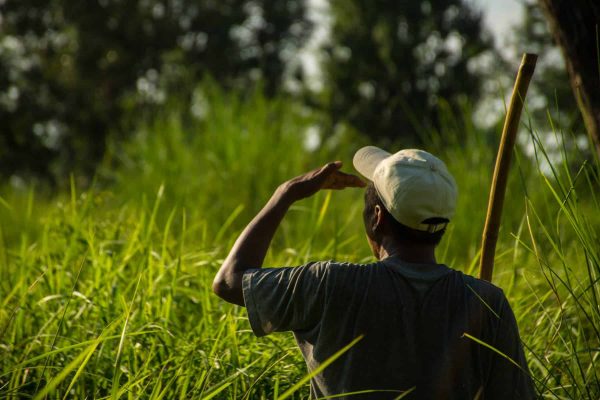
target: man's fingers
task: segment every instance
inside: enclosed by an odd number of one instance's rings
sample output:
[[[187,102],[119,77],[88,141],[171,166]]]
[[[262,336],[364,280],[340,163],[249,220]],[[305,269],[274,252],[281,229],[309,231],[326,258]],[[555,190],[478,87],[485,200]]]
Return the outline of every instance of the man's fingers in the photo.
[[[340,169],[342,165],[342,162],[340,161],[334,161],[328,163],[323,167],[322,167],[320,172],[323,173],[331,173],[335,171]]]
[[[313,171],[313,172],[308,174],[311,175],[311,179],[315,179],[315,182],[321,186],[322,189],[323,185],[330,179],[332,175],[339,171],[342,165],[342,161],[334,161],[326,164],[322,167]]]
[[[320,187],[322,189],[343,189],[347,187],[365,187],[366,183],[357,176],[343,172],[339,170],[342,166],[342,161],[335,161],[327,164],[319,170],[318,174],[323,180]]]
[[[338,178],[341,183],[346,187],[365,187],[366,183],[359,178],[360,177],[354,175],[341,172],[338,172],[338,174],[336,174],[336,178]]]
[[[354,175],[345,173],[340,171],[336,171],[328,176],[324,182],[322,186],[323,189],[342,189],[348,187],[364,187],[367,185],[360,178]]]

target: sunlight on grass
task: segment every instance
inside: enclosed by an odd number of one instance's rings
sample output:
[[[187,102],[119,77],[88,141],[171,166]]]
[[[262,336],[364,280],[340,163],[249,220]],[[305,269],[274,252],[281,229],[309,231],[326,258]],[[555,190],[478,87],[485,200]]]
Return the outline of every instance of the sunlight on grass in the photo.
[[[341,159],[350,172],[352,152],[364,144],[349,132],[315,150],[306,150],[301,132],[319,124],[320,117],[281,99],[267,100],[258,92],[245,97],[208,85],[203,89],[208,106],[204,119],[189,118],[186,111],[173,107],[140,124],[137,134],[123,149],[110,154],[93,188],[80,189],[73,178],[70,191],[49,199],[32,188],[2,188],[0,194],[0,397],[75,398],[91,397],[173,399],[201,398],[262,399],[307,397],[308,373],[291,334],[276,334],[259,340],[252,335],[244,309],[224,303],[212,294],[210,282],[237,234],[282,181],[333,159]],[[600,398],[600,236],[600,200],[598,196],[600,161],[576,148],[563,146],[558,164],[547,152],[536,128],[527,123],[522,131],[535,149],[533,160],[517,149],[509,182],[497,252],[494,282],[504,289],[517,317],[531,371],[544,398],[593,399]],[[475,274],[495,151],[495,140],[462,120],[469,115],[447,115],[447,130],[430,134],[428,149],[447,162],[461,190],[457,215],[439,249],[442,261],[456,269]],[[362,225],[362,190],[323,193],[294,205],[280,228],[265,262],[269,265],[296,265],[313,259],[371,260]],[[553,125],[555,135],[566,136]]]

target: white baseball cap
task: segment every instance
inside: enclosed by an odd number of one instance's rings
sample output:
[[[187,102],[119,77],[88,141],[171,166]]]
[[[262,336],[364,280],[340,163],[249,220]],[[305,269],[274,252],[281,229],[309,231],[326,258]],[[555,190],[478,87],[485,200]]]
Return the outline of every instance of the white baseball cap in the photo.
[[[387,210],[398,222],[413,229],[433,233],[445,228],[448,222],[433,224],[424,222],[431,218],[443,219],[449,221],[454,215],[457,199],[458,191],[456,183],[446,166],[441,160],[424,150],[412,149],[406,149],[393,154],[387,152],[375,146],[367,146],[358,150],[354,156],[353,163],[357,171],[373,182],[379,196]]]

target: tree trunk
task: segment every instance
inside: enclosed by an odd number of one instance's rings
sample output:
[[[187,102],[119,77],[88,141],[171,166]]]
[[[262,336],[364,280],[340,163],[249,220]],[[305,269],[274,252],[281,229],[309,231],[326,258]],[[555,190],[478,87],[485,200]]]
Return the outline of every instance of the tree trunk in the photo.
[[[584,121],[588,134],[599,155],[600,153],[600,32],[600,0],[538,0],[547,17],[551,33],[559,46],[564,57],[572,88]]]

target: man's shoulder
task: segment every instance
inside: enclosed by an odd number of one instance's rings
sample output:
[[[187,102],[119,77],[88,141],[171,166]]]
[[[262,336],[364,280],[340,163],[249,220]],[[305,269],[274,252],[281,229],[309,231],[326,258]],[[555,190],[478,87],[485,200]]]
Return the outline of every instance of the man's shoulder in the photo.
[[[480,300],[484,300],[488,304],[500,304],[506,301],[506,298],[503,290],[492,283],[458,271],[456,271],[462,275],[462,280],[467,291]]]
[[[350,268],[366,268],[375,267],[382,264],[381,261],[377,261],[368,263],[354,262],[347,261],[331,260],[321,261],[321,263],[327,266],[327,268],[337,269]]]
[[[348,271],[356,269],[362,269],[360,270],[376,267],[382,264],[380,261],[376,262],[366,263],[355,262],[334,260],[318,260],[310,261],[295,268],[299,267],[327,271]]]
[[[331,276],[337,277],[344,276],[368,275],[379,272],[386,273],[385,263],[381,261],[369,262],[365,263],[333,260],[324,260],[320,261],[311,261],[299,267],[310,269],[312,273],[322,277]],[[505,297],[503,290],[492,283],[472,276],[450,267],[445,267],[450,273],[446,275],[454,280],[455,284],[464,286],[465,290],[483,299],[503,300]]]
[[[283,266],[262,268],[248,269],[244,275],[248,275],[248,279],[252,276],[278,276],[282,274],[299,277],[301,276],[305,277],[324,278],[328,276],[348,274],[365,271],[373,267],[377,266],[378,263],[363,264],[350,262],[327,260],[322,260],[318,261],[311,261],[295,266]]]
[[[497,286],[490,282],[482,279],[477,278],[471,275],[466,274],[459,271],[458,272],[462,275],[464,283],[469,286],[475,289],[486,292],[499,294],[503,294],[503,290]]]
[[[302,269],[309,275],[315,279],[326,280],[333,285],[346,284],[352,281],[366,282],[368,276],[372,276],[383,270],[381,262],[364,263],[332,260],[326,260],[322,261],[313,261],[292,269]]]
[[[310,267],[330,274],[354,274],[367,273],[383,265],[380,261],[376,262],[366,263],[344,261],[332,260],[328,260],[326,261],[320,261],[309,263]]]

